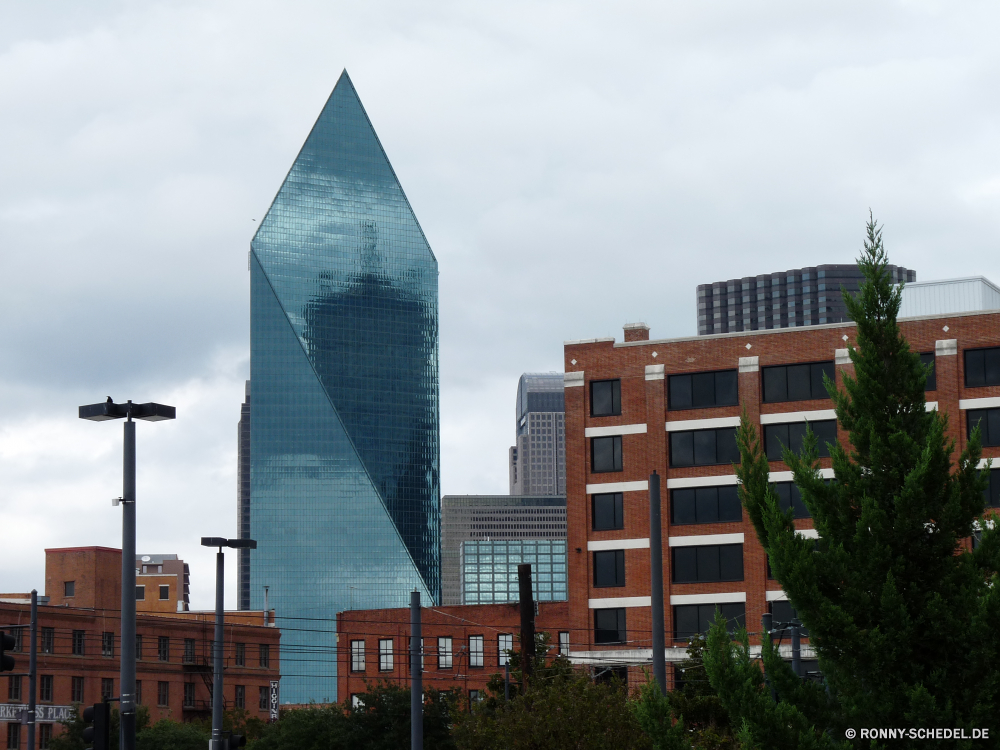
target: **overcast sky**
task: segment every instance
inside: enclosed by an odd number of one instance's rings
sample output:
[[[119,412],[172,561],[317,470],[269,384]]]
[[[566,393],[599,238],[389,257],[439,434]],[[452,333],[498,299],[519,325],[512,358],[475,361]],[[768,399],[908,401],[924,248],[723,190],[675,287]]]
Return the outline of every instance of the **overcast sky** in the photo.
[[[251,237],[343,68],[347,68],[440,263],[443,493],[506,493],[516,383],[521,371],[561,370],[563,340],[620,335],[622,323],[644,320],[657,338],[695,334],[697,283],[856,258],[869,206],[883,223],[891,261],[917,270],[918,280],[981,274],[1000,282],[1000,44],[1000,7],[990,2],[505,2],[104,2],[71,1],[0,4],[0,591],[43,590],[44,547],[120,544],[120,512],[109,504],[121,491],[121,423],[81,422],[75,407],[109,397],[176,404],[177,421],[138,425],[138,551],[179,554],[192,564],[192,606],[212,607],[212,553],[197,546],[200,535],[235,535],[236,427],[249,361],[247,254]],[[227,602],[233,607],[234,558],[230,563]]]

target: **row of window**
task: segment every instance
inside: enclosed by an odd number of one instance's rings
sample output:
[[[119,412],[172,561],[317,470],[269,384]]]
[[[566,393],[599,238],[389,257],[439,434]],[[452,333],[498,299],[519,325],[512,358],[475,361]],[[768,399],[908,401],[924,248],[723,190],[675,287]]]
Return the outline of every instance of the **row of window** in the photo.
[[[452,636],[441,636],[436,639],[437,643],[436,658],[438,669],[452,669],[456,664],[456,658],[464,658],[465,654],[461,653],[456,657],[454,640]],[[469,668],[485,668],[485,635],[470,635],[466,645]],[[389,672],[395,668],[396,654],[393,638],[377,639],[378,671]],[[365,672],[367,664],[367,654],[366,641],[362,639],[350,641],[351,672]],[[497,635],[497,666],[505,666],[513,649],[513,633]],[[558,634],[559,654],[569,655],[569,633],[565,631]],[[427,651],[425,643],[425,639],[421,638],[421,667],[425,667]],[[399,655],[403,663],[407,664],[412,641],[407,638],[407,651]]]
[[[75,580],[70,581],[64,581],[64,598],[71,598],[75,596]],[[169,584],[160,584],[158,587],[158,596],[161,601],[170,599],[170,588]],[[136,601],[144,601],[146,597],[145,592],[146,586],[144,585],[136,585]]]
[[[744,581],[743,544],[682,546],[671,548],[671,574],[673,583],[700,583],[734,581]],[[625,550],[593,551],[593,584],[595,588],[621,587],[626,586],[625,565]]]
[[[745,603],[734,603],[677,605],[672,607],[673,615],[673,638],[678,641],[685,641],[696,635],[707,633],[718,611],[726,618],[731,633],[745,626]],[[594,609],[594,642],[598,644],[623,644],[628,642],[626,608]],[[787,601],[776,601],[769,604],[776,628],[790,624],[793,618],[792,608]],[[803,629],[800,634],[807,637],[809,633]]]
[[[38,723],[36,726],[37,733],[36,737],[39,750],[48,750],[53,736],[53,724],[49,723]],[[22,726],[18,723],[12,722],[7,724],[7,742],[6,747],[10,750],[18,750],[22,747],[20,741]]]

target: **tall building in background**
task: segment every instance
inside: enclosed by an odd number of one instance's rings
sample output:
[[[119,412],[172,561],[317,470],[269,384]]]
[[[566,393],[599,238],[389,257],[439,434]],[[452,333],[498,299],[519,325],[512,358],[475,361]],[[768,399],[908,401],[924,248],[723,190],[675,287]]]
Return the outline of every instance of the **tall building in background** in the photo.
[[[250,423],[250,382],[248,379],[245,383],[245,400],[241,406],[240,419],[238,426],[237,509],[237,537],[241,539],[252,538],[250,534]],[[237,606],[238,610],[250,610],[250,550],[242,548],[237,550],[238,570]]]
[[[516,405],[516,443],[509,450],[509,482],[511,495],[564,495],[566,478],[565,466],[564,413],[564,397],[561,373],[524,373],[519,380]]]
[[[697,285],[698,334],[703,335],[845,322],[849,320],[841,292],[842,286],[849,292],[857,292],[863,276],[856,264],[824,265]],[[900,266],[889,265],[894,282],[912,282],[916,280],[916,272]]]
[[[250,554],[250,604],[262,609],[266,585],[279,625],[283,626],[282,703],[336,700],[336,637],[332,616],[343,609],[407,606],[411,591],[419,590],[425,603],[438,603],[440,596],[438,321],[438,264],[346,71],[341,76],[251,243],[250,534],[259,544]]]

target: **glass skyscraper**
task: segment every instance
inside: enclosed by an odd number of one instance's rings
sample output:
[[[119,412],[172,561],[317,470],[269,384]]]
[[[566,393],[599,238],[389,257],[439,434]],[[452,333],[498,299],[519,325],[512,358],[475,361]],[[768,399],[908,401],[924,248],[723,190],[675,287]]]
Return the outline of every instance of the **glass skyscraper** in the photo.
[[[250,607],[264,607],[265,585],[282,633],[281,703],[336,700],[335,614],[342,610],[408,606],[410,591],[419,590],[425,602],[439,602],[440,569],[438,325],[438,266],[435,258],[345,70],[338,81],[251,243],[250,533],[259,545],[250,555]]]

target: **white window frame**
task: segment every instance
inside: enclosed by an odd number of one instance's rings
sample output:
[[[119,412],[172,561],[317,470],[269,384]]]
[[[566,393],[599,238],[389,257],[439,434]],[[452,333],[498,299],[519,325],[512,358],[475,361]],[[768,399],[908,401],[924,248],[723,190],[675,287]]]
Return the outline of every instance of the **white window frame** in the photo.
[[[390,637],[389,639],[379,639],[379,671],[385,672],[392,671],[394,667],[393,662],[393,641]]]
[[[480,668],[484,667],[484,636],[480,635],[473,635],[469,637],[469,666],[472,668]]]
[[[350,642],[351,672],[365,672],[365,640],[353,640]]]
[[[438,669],[451,669],[453,666],[453,639],[449,636],[440,636],[437,638],[438,644]]]
[[[558,651],[560,655],[569,657],[570,652],[570,633],[567,631],[562,631],[558,633]]]
[[[498,665],[503,666],[509,663],[509,654],[505,652],[513,650],[513,634],[502,634],[504,633],[498,635]]]

